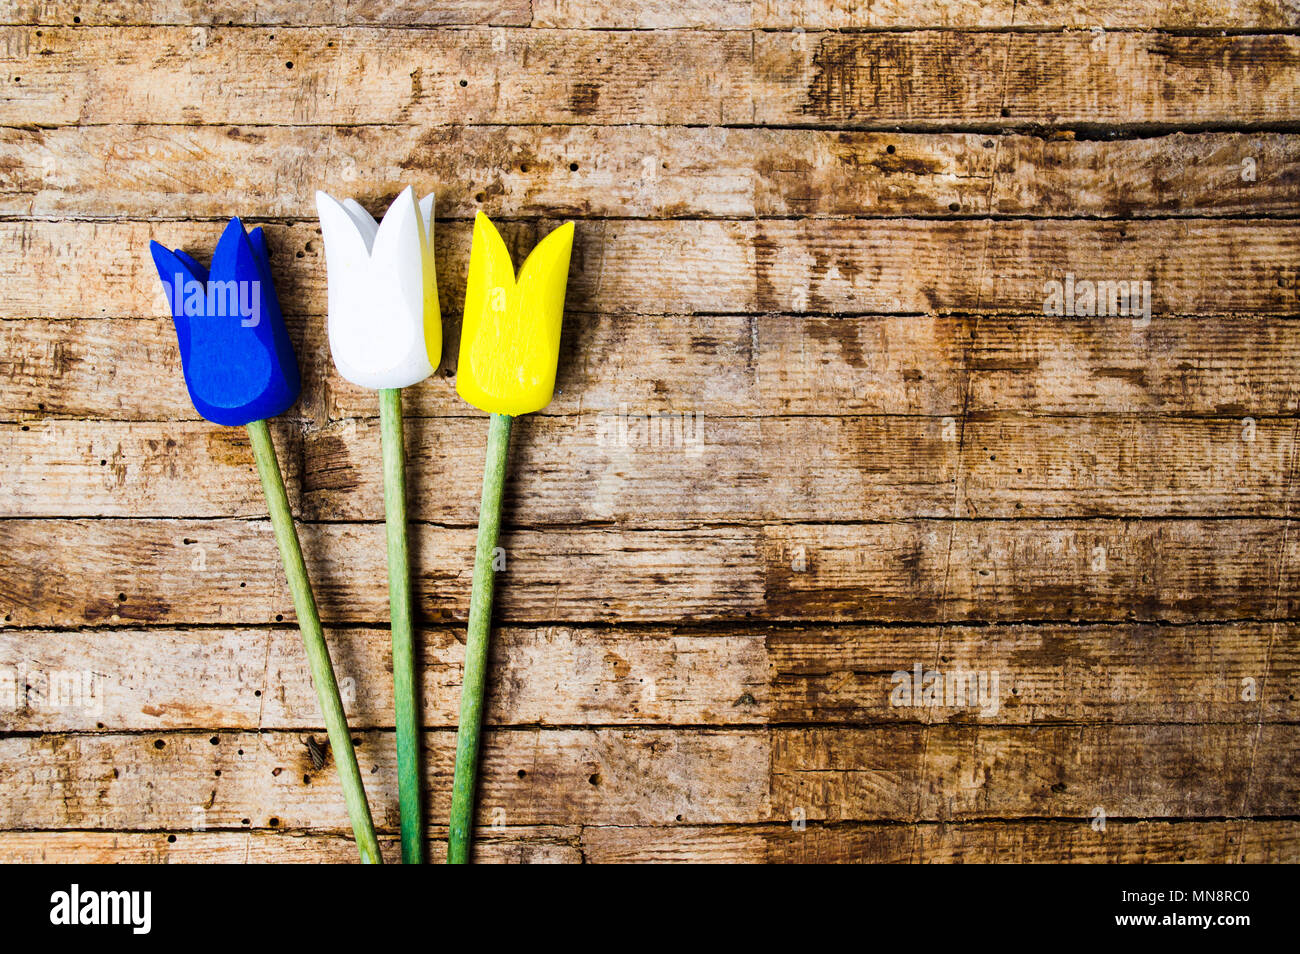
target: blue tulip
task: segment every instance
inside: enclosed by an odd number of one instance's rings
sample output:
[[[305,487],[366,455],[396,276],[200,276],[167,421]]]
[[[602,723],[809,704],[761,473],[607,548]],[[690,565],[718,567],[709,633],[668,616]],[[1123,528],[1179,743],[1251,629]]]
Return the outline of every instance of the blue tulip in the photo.
[[[295,403],[300,393],[300,372],[275,293],[264,234],[260,227],[247,234],[239,218],[232,218],[217,243],[210,272],[186,253],[151,242],[151,252],[171,307],[187,387],[196,410],[206,419],[220,425],[237,426],[279,415]]]
[[[151,242],[151,253],[167,293],[177,335],[185,379],[193,404],[203,417],[222,426],[246,426],[305,645],[307,656],[360,856],[366,863],[383,863],[349,729],[297,535],[288,498],[266,419],[279,415],[298,399],[301,376],[275,293],[264,234],[259,227],[247,234],[240,220],[233,217],[219,239],[209,271],[184,252]]]

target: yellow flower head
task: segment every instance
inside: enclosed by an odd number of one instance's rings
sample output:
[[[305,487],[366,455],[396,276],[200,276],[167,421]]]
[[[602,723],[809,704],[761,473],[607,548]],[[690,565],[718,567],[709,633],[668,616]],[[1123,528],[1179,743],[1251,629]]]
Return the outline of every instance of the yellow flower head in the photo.
[[[488,216],[478,212],[475,219],[462,328],[456,390],[465,401],[484,411],[515,416],[542,410],[552,399],[557,369],[562,318],[575,225],[570,221],[551,232],[532,250],[516,277],[510,253]]]

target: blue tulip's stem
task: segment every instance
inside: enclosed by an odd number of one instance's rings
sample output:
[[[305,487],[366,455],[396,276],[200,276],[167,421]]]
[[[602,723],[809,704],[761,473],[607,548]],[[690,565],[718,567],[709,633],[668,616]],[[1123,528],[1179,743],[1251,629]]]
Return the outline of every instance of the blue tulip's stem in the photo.
[[[495,573],[493,562],[499,534],[501,507],[512,417],[492,413],[487,447],[470,605],[449,829],[448,864],[468,863],[476,786],[476,780]]]
[[[401,389],[380,389],[379,395],[380,406],[391,629],[402,854],[403,864],[423,864],[424,837],[421,801],[421,774],[419,732],[419,710],[417,705],[407,528],[404,438]]]
[[[348,726],[292,516],[275,451],[266,421],[258,420],[247,425],[272,524],[291,592],[312,675],[361,860],[366,863],[383,863]]]

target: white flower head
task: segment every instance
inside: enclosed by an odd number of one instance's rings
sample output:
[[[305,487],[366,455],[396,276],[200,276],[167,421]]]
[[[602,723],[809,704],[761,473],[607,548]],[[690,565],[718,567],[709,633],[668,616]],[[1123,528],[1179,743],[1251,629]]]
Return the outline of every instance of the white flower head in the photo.
[[[379,224],[355,199],[337,200],[322,191],[315,194],[324,240],[328,280],[328,331],[332,357],[342,377],[370,389],[403,388],[431,376],[441,356],[441,327],[433,248],[433,193],[417,202],[412,188],[406,187],[392,203]]]

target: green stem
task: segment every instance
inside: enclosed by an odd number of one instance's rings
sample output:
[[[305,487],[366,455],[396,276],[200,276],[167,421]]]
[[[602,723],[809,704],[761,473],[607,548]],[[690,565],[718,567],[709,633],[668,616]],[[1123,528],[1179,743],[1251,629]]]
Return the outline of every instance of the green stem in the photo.
[[[512,417],[493,413],[490,421],[470,605],[449,831],[448,863],[463,864],[468,862],[476,785],[476,777],[494,583],[493,561],[499,533],[501,506]]]
[[[423,818],[421,804],[421,772],[419,736],[419,716],[416,693],[406,507],[405,461],[401,389],[380,389],[379,394],[381,422],[385,512],[387,543],[394,693],[401,830],[403,864],[423,864]]]
[[[361,859],[366,863],[382,863],[380,852],[338,688],[325,641],[274,448],[265,420],[250,422],[247,427],[303,638],[315,687]]]

